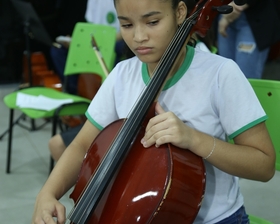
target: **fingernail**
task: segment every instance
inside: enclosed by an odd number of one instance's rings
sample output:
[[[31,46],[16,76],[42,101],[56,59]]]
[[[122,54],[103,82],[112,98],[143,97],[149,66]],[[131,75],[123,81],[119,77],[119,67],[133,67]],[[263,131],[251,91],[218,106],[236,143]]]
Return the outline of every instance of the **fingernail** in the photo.
[[[142,146],[143,144],[143,147],[147,148],[147,144],[144,139],[143,137],[141,140]]]

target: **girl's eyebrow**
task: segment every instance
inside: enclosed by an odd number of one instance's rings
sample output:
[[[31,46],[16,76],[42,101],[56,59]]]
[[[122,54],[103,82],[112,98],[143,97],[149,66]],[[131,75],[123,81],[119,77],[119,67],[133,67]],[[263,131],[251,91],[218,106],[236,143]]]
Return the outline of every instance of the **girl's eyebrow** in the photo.
[[[142,18],[145,18],[155,15],[162,13],[158,11],[153,11],[148,13],[143,15]]]
[[[154,15],[160,14],[162,13],[157,11],[154,11],[150,12],[146,14],[143,15],[142,18],[147,18]],[[129,18],[127,17],[122,16],[118,16],[118,19],[123,20],[129,20]]]

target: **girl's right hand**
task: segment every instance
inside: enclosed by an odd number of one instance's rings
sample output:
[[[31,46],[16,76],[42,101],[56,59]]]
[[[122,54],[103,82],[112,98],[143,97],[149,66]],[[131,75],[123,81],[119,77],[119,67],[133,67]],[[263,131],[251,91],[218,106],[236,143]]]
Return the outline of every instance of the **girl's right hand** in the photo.
[[[32,220],[32,224],[61,224],[65,223],[66,215],[66,210],[64,206],[53,196],[51,195],[47,195],[41,192],[37,197],[36,201],[33,215]],[[55,221],[53,217],[56,217],[57,221]]]

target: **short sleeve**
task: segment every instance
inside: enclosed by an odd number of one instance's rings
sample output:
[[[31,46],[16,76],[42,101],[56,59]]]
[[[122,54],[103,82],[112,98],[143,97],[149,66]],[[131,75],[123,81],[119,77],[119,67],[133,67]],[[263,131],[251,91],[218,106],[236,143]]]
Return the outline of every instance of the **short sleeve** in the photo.
[[[229,59],[220,69],[217,79],[216,99],[217,99],[216,105],[218,105],[218,111],[220,118],[221,123],[227,135],[231,139],[235,137],[246,130],[261,122],[265,121],[267,117],[252,87],[247,79],[236,64],[236,63]]]
[[[115,67],[114,69],[106,79],[100,88],[90,104],[86,112],[86,116],[88,120],[100,130],[101,130],[106,126],[112,122],[118,119],[118,118],[115,107],[114,90],[114,85],[117,73]]]

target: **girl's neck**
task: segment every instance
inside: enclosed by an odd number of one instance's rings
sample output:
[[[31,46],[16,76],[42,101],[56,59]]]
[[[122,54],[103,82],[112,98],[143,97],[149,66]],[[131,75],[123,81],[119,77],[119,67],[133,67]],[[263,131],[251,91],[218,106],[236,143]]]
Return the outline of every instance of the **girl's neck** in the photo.
[[[178,57],[177,58],[174,64],[173,65],[172,69],[169,74],[168,77],[171,77],[176,73],[183,63],[187,52],[187,48],[186,47],[182,49],[181,50]],[[157,66],[157,64],[153,63],[154,64],[148,64],[147,66],[149,75],[151,78],[153,74],[155,69]]]

